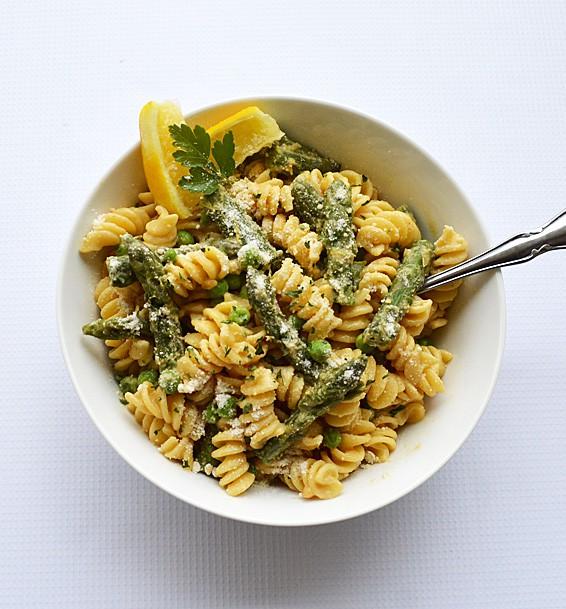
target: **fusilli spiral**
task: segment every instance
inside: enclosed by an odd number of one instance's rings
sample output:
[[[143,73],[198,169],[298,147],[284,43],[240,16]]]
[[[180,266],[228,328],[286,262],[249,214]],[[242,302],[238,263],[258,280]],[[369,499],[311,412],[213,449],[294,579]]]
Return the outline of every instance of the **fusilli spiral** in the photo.
[[[466,239],[450,226],[445,226],[442,232],[435,244],[434,257],[431,274],[439,273],[463,262],[468,256],[468,245]],[[446,312],[456,297],[462,280],[459,280],[426,292],[423,296],[433,301],[433,306],[427,328],[432,331],[447,324]]]
[[[175,243],[177,239],[177,227],[178,215],[173,213],[169,213],[165,207],[159,205],[156,207],[157,217],[146,224],[143,236],[143,241],[148,245],[152,247],[172,247]]]
[[[212,289],[218,281],[227,275],[230,269],[230,262],[225,253],[213,246],[209,246],[202,249],[179,254],[175,257],[174,261],[168,263],[165,268],[169,282],[176,293],[186,298],[192,290],[199,286],[206,290]]]
[[[270,369],[263,367],[258,367],[249,375],[241,385],[240,390],[244,398],[241,405],[244,412],[239,418],[245,430],[244,435],[250,438],[250,445],[252,449],[260,449],[269,439],[281,435],[285,429],[284,425],[278,420],[274,412],[274,403],[278,386],[273,373]]]
[[[299,266],[286,257],[280,269],[273,274],[271,281],[274,288],[284,302],[290,302],[290,308],[297,316],[306,321],[303,327],[304,331],[309,333],[312,338],[325,338],[342,323],[334,314],[331,304],[309,277],[305,276]]]
[[[100,315],[102,319],[107,319],[114,316],[124,316],[134,311],[139,304],[143,304],[140,300],[141,286],[137,282],[125,288],[117,288],[111,285],[110,277],[103,277],[97,284],[94,291],[94,299],[100,311]]]
[[[302,396],[305,386],[304,378],[299,374],[297,374],[293,366],[279,366],[273,368],[277,385],[276,396],[278,401],[284,404],[291,410],[295,408]]]
[[[245,492],[253,483],[255,479],[255,475],[249,471],[249,465],[246,455],[246,446],[243,434],[243,429],[239,427],[229,427],[215,434],[212,439],[212,443],[216,448],[212,453],[212,457],[221,462],[215,469],[213,473],[219,480],[220,486],[224,488],[229,495],[236,496]]]
[[[283,183],[283,181],[277,178],[270,178],[268,171],[258,175],[254,182],[248,182],[248,188],[255,198],[255,213],[256,217],[275,216],[280,209],[285,212],[290,212],[293,208],[293,200],[290,186]]]
[[[399,263],[397,259],[387,255],[383,255],[369,263],[362,271],[359,286],[359,290],[367,290],[374,299],[379,302],[384,298],[395,277]]]
[[[135,372],[140,367],[144,367],[152,361],[153,357],[153,349],[152,345],[149,341],[142,339],[135,339],[120,339],[106,340],[105,343],[109,348],[108,357],[112,360],[114,369],[119,373]]]
[[[382,463],[386,461],[389,457],[391,452],[395,451],[397,444],[397,434],[395,430],[386,426],[378,426],[370,435],[369,440],[366,441],[365,446],[367,450],[375,455],[377,462]]]
[[[342,306],[337,316],[341,320],[341,324],[332,332],[331,337],[333,341],[339,347],[343,345],[354,345],[359,334],[362,333],[369,324],[374,314],[374,310],[369,300],[369,293],[365,290],[358,289],[354,296],[355,304]]]
[[[406,314],[400,322],[412,336],[417,336],[421,334],[431,315],[433,301],[429,299],[423,299],[416,294]]]
[[[321,458],[328,463],[334,463],[338,470],[339,478],[343,479],[358,468],[364,459],[365,453],[364,445],[370,441],[371,436],[374,426],[368,421],[363,421],[363,419],[358,419],[341,433],[341,440],[338,447],[330,449],[321,452]]]
[[[398,406],[394,406],[379,413],[374,422],[378,427],[385,426],[396,429],[406,424],[410,424],[415,423],[423,419],[426,413],[424,405],[422,401],[410,402],[406,404]]]
[[[93,252],[98,251],[107,246],[113,246],[118,245],[121,236],[127,233],[134,235],[141,235],[155,210],[155,205],[151,204],[140,207],[127,207],[117,208],[103,214],[94,221],[92,228],[83,239],[80,250],[83,253]]]
[[[356,238],[358,245],[374,256],[378,256],[391,246],[397,245],[406,248],[420,238],[420,230],[411,216],[404,212],[396,210],[388,203],[384,201],[369,201],[366,205],[362,205],[354,211],[353,224],[358,227]]]
[[[272,242],[285,248],[299,263],[304,269],[313,274],[315,270],[314,267],[318,263],[323,247],[323,243],[315,232],[311,231],[309,225],[301,222],[296,216],[292,215],[277,214],[274,218],[264,218],[262,224],[263,229]]]
[[[310,458],[299,462],[294,462],[291,466],[290,473],[281,477],[289,488],[298,492],[305,498],[313,498],[328,499],[338,496],[341,492],[342,486],[339,480],[339,471],[337,467],[334,463]]]
[[[366,394],[366,400],[368,405],[375,410],[386,408],[392,404],[397,402],[400,393],[404,390],[405,386],[402,379],[397,374],[390,372],[383,365],[377,365],[374,380],[371,384]]]
[[[308,429],[304,436],[297,441],[294,447],[299,450],[312,451],[319,448],[323,441],[323,437],[322,433],[323,429],[321,424],[319,421],[315,421]]]
[[[205,361],[209,364],[220,368],[225,367],[244,367],[256,363],[264,356],[266,351],[261,343],[265,333],[264,329],[255,332],[235,324],[227,324],[222,327],[218,333],[214,333],[207,337],[200,333],[194,333],[187,335],[186,340],[190,345],[197,348]]]

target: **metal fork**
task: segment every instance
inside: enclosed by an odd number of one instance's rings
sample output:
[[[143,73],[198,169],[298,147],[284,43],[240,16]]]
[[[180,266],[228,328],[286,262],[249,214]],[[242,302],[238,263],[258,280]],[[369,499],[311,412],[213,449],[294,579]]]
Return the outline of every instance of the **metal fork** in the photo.
[[[566,210],[564,210],[555,217],[541,227],[537,229],[519,234],[508,239],[500,244],[445,271],[428,277],[419,292],[423,292],[474,274],[506,266],[523,263],[533,259],[539,255],[546,252],[559,249],[566,249]]]

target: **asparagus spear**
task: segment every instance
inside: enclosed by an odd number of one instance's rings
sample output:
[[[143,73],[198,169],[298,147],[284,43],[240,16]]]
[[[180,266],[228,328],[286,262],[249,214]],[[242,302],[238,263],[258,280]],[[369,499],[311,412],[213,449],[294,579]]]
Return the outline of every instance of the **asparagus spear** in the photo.
[[[204,205],[211,220],[217,224],[226,238],[235,238],[239,244],[238,258],[243,267],[252,266],[256,267],[269,265],[280,254],[269,242],[257,223],[249,215],[241,204],[229,195],[223,186],[212,194],[204,197]]]
[[[311,224],[320,235],[327,251],[327,261],[325,275],[336,294],[336,301],[340,304],[353,304],[353,297],[357,282],[354,264],[357,249],[352,222],[352,212],[351,191],[350,187],[338,179],[330,185],[323,198],[305,176],[299,176],[293,181],[292,190],[295,212],[301,220]]]
[[[123,317],[113,317],[106,319],[99,319],[83,326],[82,330],[83,334],[105,340],[111,339],[112,340],[132,337],[141,338],[147,338],[151,336],[150,329],[148,322],[140,317],[138,313],[134,313]]]
[[[184,353],[184,347],[181,335],[181,328],[178,315],[178,310],[170,295],[164,269],[158,257],[145,244],[129,235],[124,235],[121,242],[126,247],[133,271],[144,289],[149,316],[149,326],[155,342],[155,359],[160,371],[159,385],[168,393],[174,393],[182,379],[176,370],[177,361]]]
[[[416,293],[422,285],[429,271],[433,256],[434,246],[432,242],[425,240],[420,240],[413,245],[410,250],[406,250],[402,262],[386,297],[381,304],[372,321],[361,336],[361,345],[357,343],[361,348],[365,345],[383,350],[397,337],[400,329],[400,321],[407,311]]]
[[[278,173],[282,173],[290,175],[296,175],[302,171],[309,170],[318,169],[322,172],[335,171],[340,171],[340,164],[334,160],[323,156],[315,150],[292,140],[284,136],[269,149],[266,158],[267,164],[270,168]]]
[[[357,393],[360,389],[360,379],[367,364],[367,357],[362,355],[336,368],[326,367],[321,373],[316,383],[307,389],[298,404],[296,409],[285,422],[285,432],[277,438],[273,438],[256,454],[262,461],[269,462],[276,459],[297,440],[305,434],[309,426],[319,417],[325,414],[331,406]]]
[[[121,239],[121,243],[126,247],[131,267],[142,286],[144,291],[146,300],[150,305],[158,307],[164,305],[170,306],[174,309],[174,303],[167,289],[168,285],[162,264],[156,254],[141,241],[128,234],[124,234]]]
[[[136,281],[136,278],[130,263],[128,255],[121,255],[119,256],[109,256],[106,260],[106,264],[111,283],[114,287],[126,287]]]
[[[325,204],[324,198],[320,195],[316,188],[311,184],[305,176],[299,176],[292,181],[291,189],[293,200],[293,207],[294,211],[301,220],[309,224],[315,231],[320,233],[323,225],[324,216],[323,212]]]
[[[351,188],[342,182],[337,180],[330,185],[325,194],[325,219],[320,235],[327,252],[327,262],[325,274],[336,295],[336,301],[343,305],[350,305],[354,303],[354,294],[356,287],[354,262],[357,252],[357,247],[352,222],[352,211]]]
[[[246,281],[248,299],[264,325],[267,334],[275,339],[289,356],[297,370],[310,380],[317,379],[321,366],[311,359],[306,345],[300,337],[297,329],[283,314],[277,302],[275,292],[268,277],[260,271],[248,266]]]

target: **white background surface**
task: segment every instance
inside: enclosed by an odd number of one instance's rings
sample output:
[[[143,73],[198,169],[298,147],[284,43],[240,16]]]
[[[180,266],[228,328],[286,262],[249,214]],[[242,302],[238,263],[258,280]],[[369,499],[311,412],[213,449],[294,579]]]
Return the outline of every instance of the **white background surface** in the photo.
[[[79,403],[63,365],[56,336],[54,287],[64,240],[80,206],[103,173],[137,139],[137,111],[147,99],[177,98],[186,110],[229,98],[273,94],[317,97],[356,107],[400,129],[438,159],[466,192],[490,226],[493,241],[539,224],[566,205],[566,4],[559,2],[211,2],[2,1],[0,5],[0,154],[2,205],[1,255],[2,437],[0,448],[0,608],[58,608],[338,608],[565,608],[563,576],[566,556],[566,400],[563,387],[566,371],[564,293],[566,286],[566,253],[549,254],[530,264],[505,271],[508,306],[508,340],[499,382],[486,414],[460,453],[426,485],[382,511],[345,523],[310,529],[275,529],[245,525],[210,516],[162,493],[124,464],[99,435]]]

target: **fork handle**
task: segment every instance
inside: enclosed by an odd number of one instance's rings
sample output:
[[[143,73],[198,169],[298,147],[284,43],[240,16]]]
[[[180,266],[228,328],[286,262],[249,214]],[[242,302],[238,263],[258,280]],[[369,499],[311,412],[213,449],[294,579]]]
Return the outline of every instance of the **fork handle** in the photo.
[[[564,210],[540,228],[513,236],[500,244],[445,271],[428,277],[419,292],[420,293],[468,276],[485,271],[526,262],[545,252],[558,249],[566,249],[566,210]]]

